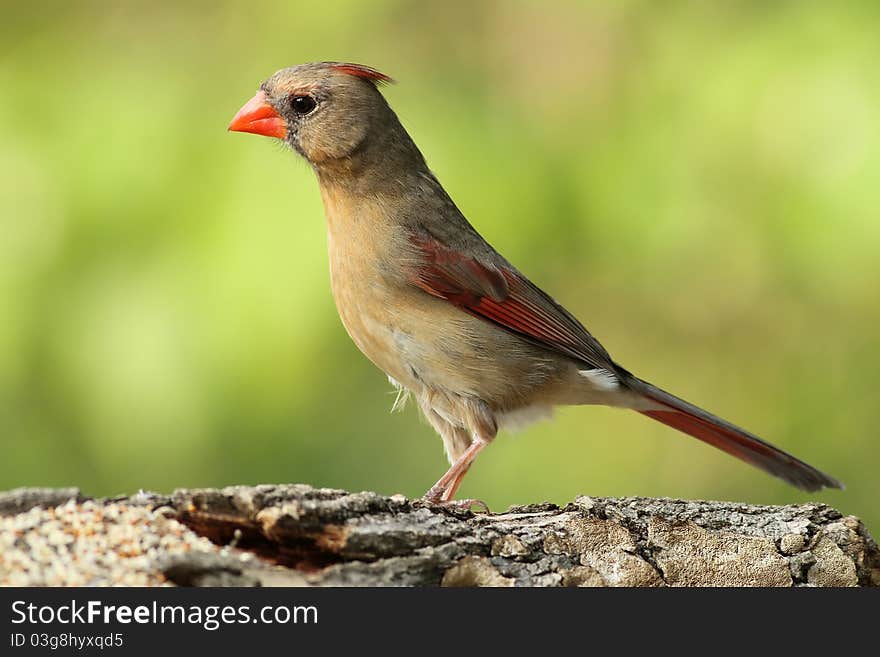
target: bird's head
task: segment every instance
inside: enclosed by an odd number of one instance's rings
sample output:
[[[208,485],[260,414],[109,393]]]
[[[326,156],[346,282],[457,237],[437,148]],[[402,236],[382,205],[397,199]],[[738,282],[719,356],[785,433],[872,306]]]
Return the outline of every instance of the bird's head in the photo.
[[[371,68],[362,65],[332,62],[323,62],[295,66],[278,71],[262,84],[256,95],[241,108],[229,125],[229,131],[247,132],[282,139],[316,167],[328,161],[347,157],[360,148],[373,129],[391,112],[377,87],[378,83],[391,82],[391,78]]]

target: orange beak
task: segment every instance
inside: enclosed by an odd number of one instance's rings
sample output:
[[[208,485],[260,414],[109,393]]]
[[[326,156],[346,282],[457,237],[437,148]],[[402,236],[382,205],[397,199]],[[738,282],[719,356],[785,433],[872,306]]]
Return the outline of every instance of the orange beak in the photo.
[[[284,120],[268,102],[266,93],[261,90],[239,110],[232,120],[228,127],[229,131],[245,132],[283,139],[287,136],[287,128]]]

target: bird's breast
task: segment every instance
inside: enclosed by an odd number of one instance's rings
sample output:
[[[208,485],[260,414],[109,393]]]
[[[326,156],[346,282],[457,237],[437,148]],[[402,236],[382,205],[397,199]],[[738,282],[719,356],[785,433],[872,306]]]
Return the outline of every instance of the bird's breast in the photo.
[[[338,218],[331,219],[328,215],[328,249],[331,287],[339,315],[348,334],[358,347],[374,364],[399,381],[407,383],[411,377],[407,375],[406,359],[413,342],[409,335],[406,308],[409,302],[393,269],[391,235],[378,235],[377,225],[365,225],[368,220],[350,221],[342,225]]]

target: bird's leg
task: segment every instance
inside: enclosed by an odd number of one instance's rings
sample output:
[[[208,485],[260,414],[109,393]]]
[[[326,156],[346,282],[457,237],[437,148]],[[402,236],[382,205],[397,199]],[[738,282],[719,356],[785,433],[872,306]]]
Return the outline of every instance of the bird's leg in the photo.
[[[451,499],[469,468],[480,451],[486,446],[489,442],[475,435],[472,443],[462,455],[424,496],[425,500],[432,503],[453,504],[469,507],[474,504],[479,504],[486,507],[485,503],[475,500],[465,500],[455,503]]]
[[[443,502],[449,502],[454,498],[455,494],[470,466],[459,472],[455,478],[446,489],[441,498]]]

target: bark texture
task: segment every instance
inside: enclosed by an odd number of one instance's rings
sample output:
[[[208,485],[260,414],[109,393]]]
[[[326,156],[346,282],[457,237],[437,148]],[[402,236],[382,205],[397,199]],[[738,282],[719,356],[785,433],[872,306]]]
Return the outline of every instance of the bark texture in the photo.
[[[579,498],[564,507],[544,503],[511,508],[504,513],[480,514],[427,506],[403,497],[313,488],[303,484],[175,491],[171,496],[143,493],[127,498],[91,500],[74,489],[22,489],[0,494],[0,584],[114,584],[241,585],[556,586],[880,586],[880,551],[859,519],[821,504],[758,506],[735,503],[642,498]]]

